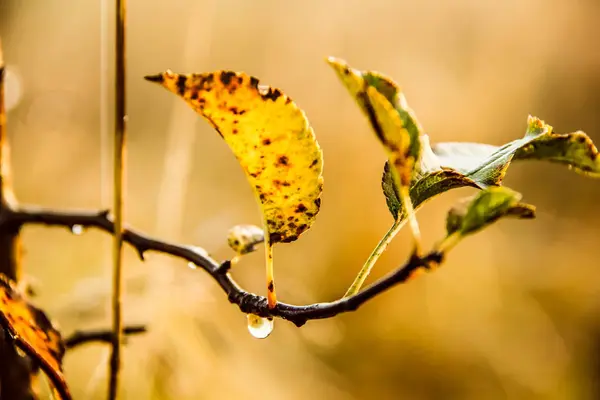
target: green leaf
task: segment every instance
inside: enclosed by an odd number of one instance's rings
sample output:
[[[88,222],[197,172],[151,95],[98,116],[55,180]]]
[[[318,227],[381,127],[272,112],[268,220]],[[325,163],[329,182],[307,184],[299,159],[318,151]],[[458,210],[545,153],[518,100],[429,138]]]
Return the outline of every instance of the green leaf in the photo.
[[[402,209],[402,204],[397,186],[392,173],[389,166],[389,162],[386,162],[384,166],[384,171],[382,179],[382,187],[388,208],[395,220],[397,220],[400,213]]]
[[[598,151],[589,137],[583,131],[566,134],[557,134],[552,132],[552,127],[537,118],[529,116],[528,127],[524,137],[502,146],[476,143],[440,143],[430,146],[426,135],[421,136],[421,145],[423,152],[421,159],[420,173],[415,176],[410,186],[410,195],[416,209],[428,199],[452,189],[467,186],[483,189],[488,187],[501,185],[506,172],[512,160],[543,160],[562,164],[579,173],[592,177],[600,177],[600,159]],[[390,206],[389,195],[393,192],[393,188],[383,188],[387,204],[396,220],[398,216]],[[386,175],[386,168],[384,168],[384,182],[392,183]],[[395,209],[403,209],[401,204],[394,204]]]
[[[466,186],[480,188],[477,182],[474,181],[458,171],[441,167],[439,157],[432,151],[427,134],[420,137],[420,146],[423,150],[420,161],[419,172],[414,175],[409,190],[409,195],[415,209],[416,210],[428,200],[439,194],[455,188],[466,187]],[[382,179],[382,187],[388,208],[396,221],[406,218],[399,193],[399,186],[395,184],[388,162],[385,163]]]
[[[452,189],[468,186],[473,187],[479,187],[475,182],[456,171],[439,169],[435,171],[429,172],[413,182],[410,187],[410,197],[416,210],[427,201],[437,195]],[[386,162],[382,179],[382,187],[388,208],[395,220],[400,220],[406,218],[402,206],[402,202],[389,167],[389,163]]]
[[[565,165],[574,171],[581,174],[592,177],[600,177],[600,159],[597,149],[590,138],[584,132],[578,131],[573,133],[563,134],[550,133],[545,135],[541,135],[527,145],[516,151],[514,158],[516,160],[526,160],[531,159],[544,160]]]
[[[506,187],[490,187],[483,190],[476,195],[470,198],[461,201],[449,211],[446,223],[446,227],[448,236],[455,234],[462,236],[472,234],[488,226],[503,217],[514,217],[524,219],[534,218],[535,214],[535,210],[534,206],[519,202],[522,195]]]
[[[592,177],[600,177],[600,160],[597,149],[589,137],[581,131],[565,134],[557,134],[552,132],[553,128],[537,118],[529,116],[528,121],[528,128],[524,137],[500,147],[485,144],[471,143],[439,143],[433,146],[433,151],[438,157],[443,167],[451,168],[464,174],[483,187],[500,185],[512,160],[536,159],[559,163],[565,165],[577,172]]]
[[[438,171],[430,172],[411,186],[410,193],[414,206],[418,207],[435,196],[452,189],[463,187],[478,187],[477,183],[461,174],[455,171],[449,170],[440,170]]]

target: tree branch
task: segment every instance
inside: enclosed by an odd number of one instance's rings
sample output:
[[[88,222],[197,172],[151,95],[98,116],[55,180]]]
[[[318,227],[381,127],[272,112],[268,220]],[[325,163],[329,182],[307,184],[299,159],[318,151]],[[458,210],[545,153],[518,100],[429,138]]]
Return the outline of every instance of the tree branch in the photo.
[[[174,256],[195,264],[209,274],[219,285],[226,294],[230,302],[238,306],[242,312],[255,314],[264,317],[277,317],[290,321],[300,328],[307,320],[329,318],[345,312],[354,311],[367,301],[396,285],[407,281],[416,270],[434,265],[442,262],[444,254],[437,252],[432,252],[421,257],[413,256],[401,267],[354,295],[331,302],[311,304],[302,306],[280,303],[273,309],[268,309],[266,297],[250,293],[241,288],[227,271],[227,268],[221,268],[221,264],[196,247],[176,244],[159,240],[126,227],[123,232],[123,240],[135,248],[142,260],[146,251],[153,251]],[[38,208],[22,207],[17,210],[11,210],[0,215],[0,230],[3,224],[9,224],[20,227],[27,224],[41,224],[51,226],[61,226],[70,229],[76,225],[88,228],[97,228],[109,233],[114,233],[114,225],[109,216],[109,211],[85,212],[75,212],[48,210]]]
[[[104,329],[100,330],[75,331],[71,335],[64,339],[64,344],[67,350],[70,350],[78,346],[95,342],[100,342],[112,344],[115,338],[114,332],[108,329]],[[133,325],[131,326],[127,326],[123,328],[123,334],[127,336],[141,334],[147,332],[147,327],[144,325]]]
[[[0,378],[0,398],[21,399],[36,399],[35,376],[36,372],[32,365],[31,359],[19,356],[13,343],[7,339],[7,335],[0,332]],[[13,191],[11,178],[9,146],[6,125],[7,120],[4,94],[5,90],[5,66],[0,42],[0,216],[12,208],[16,202]],[[21,278],[21,268],[20,247],[21,243],[18,229],[10,229],[0,230],[0,275],[3,275],[16,282]]]

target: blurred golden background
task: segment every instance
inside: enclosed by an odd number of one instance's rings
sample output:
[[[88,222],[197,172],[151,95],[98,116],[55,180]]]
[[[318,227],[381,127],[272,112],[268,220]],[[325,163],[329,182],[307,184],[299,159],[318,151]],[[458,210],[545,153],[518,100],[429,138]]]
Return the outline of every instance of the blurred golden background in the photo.
[[[323,207],[313,228],[296,242],[275,248],[275,267],[279,299],[296,304],[332,300],[342,295],[373,247],[392,222],[379,187],[385,155],[365,119],[323,59],[333,54],[358,68],[380,70],[398,81],[433,142],[461,140],[501,144],[524,135],[528,113],[541,117],[561,132],[583,130],[600,143],[600,3],[593,0],[425,1],[357,1],[128,0],[128,104],[129,114],[127,219],[130,224],[160,238],[202,246],[220,260],[233,255],[226,245],[226,231],[235,224],[260,222],[259,211],[241,169],[221,138],[181,100],[141,78],[168,68],[178,72],[201,72],[223,69],[245,71],[288,93],[306,112],[325,154]],[[440,270],[382,295],[357,312],[322,321],[312,321],[300,329],[278,319],[268,340],[256,340],[247,333],[246,318],[202,271],[190,271],[184,262],[151,253],[144,264],[127,248],[126,323],[149,323],[150,333],[130,340],[125,349],[123,399],[574,399],[600,398],[599,183],[557,165],[531,162],[511,166],[505,184],[523,193],[525,201],[538,205],[537,221],[504,221],[460,244]],[[0,0],[0,34],[8,67],[9,126],[16,193],[21,202],[53,207],[110,208],[114,21],[112,1]],[[57,320],[65,334],[79,328],[109,327],[110,237],[94,230],[77,237],[66,230],[36,227],[25,230],[25,272],[37,284],[39,295],[35,300]],[[76,399],[105,398],[107,346],[91,345],[66,354],[66,372]],[[445,212],[455,200],[474,191],[462,188],[430,202],[417,214],[428,245],[442,237]],[[264,295],[264,257],[260,250],[235,267],[234,275],[247,289]],[[403,231],[377,265],[370,282],[401,263],[410,251],[410,236]]]

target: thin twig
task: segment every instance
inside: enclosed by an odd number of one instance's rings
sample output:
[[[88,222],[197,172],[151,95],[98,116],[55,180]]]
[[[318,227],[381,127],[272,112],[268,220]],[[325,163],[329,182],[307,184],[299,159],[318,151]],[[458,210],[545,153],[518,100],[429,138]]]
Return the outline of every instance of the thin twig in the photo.
[[[299,306],[278,302],[274,309],[269,308],[265,297],[249,293],[239,286],[229,273],[222,273],[221,264],[196,247],[170,243],[153,238],[129,228],[123,230],[123,240],[134,247],[142,260],[146,251],[153,251],[170,255],[183,259],[196,265],[208,273],[227,295],[230,302],[237,305],[242,312],[255,314],[264,317],[277,317],[290,321],[300,327],[309,320],[330,318],[345,312],[354,311],[367,301],[396,285],[407,281],[416,270],[441,263],[444,254],[435,251],[421,257],[413,256],[401,267],[354,295],[331,302]],[[41,224],[51,226],[62,226],[70,229],[74,225],[80,225],[89,228],[97,228],[110,233],[114,233],[114,226],[107,211],[91,212],[65,212],[35,208],[22,208],[0,216],[0,230],[5,223],[20,226],[27,224]]]
[[[390,229],[386,233],[374,249],[348,289],[344,296],[345,297],[351,296],[359,292],[359,291],[366,280],[375,264],[381,255],[384,253],[388,246],[405,224],[408,219],[404,219],[400,220],[396,220]]]
[[[114,156],[114,201],[115,223],[113,257],[113,283],[112,306],[114,339],[109,367],[110,373],[108,399],[113,400],[117,398],[121,361],[120,357],[121,351],[121,343],[123,335],[122,328],[122,311],[123,259],[122,255],[123,239],[122,229],[123,223],[123,188],[124,184],[126,127],[126,59],[125,54],[126,0],[116,0],[116,40],[115,51],[116,57],[115,72],[116,76],[115,83],[115,133]]]
[[[65,338],[63,342],[67,350],[70,350],[78,346],[96,342],[100,342],[112,344],[114,340],[114,332],[107,329],[103,329],[101,330],[96,330],[76,331],[66,338]],[[147,327],[144,325],[134,325],[132,326],[127,326],[123,328],[123,334],[126,336],[147,333]]]

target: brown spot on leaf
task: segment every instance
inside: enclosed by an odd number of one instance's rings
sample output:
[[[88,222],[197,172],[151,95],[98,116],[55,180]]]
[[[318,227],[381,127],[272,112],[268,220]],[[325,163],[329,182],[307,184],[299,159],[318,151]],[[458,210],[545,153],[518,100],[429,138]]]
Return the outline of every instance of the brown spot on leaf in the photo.
[[[297,227],[296,232],[297,235],[299,235],[307,229],[307,225],[305,224],[301,224],[301,225]]]
[[[270,280],[268,284],[267,288],[269,292],[273,292],[274,288],[274,284],[272,280]]]
[[[298,236],[296,235],[290,235],[292,236],[288,236],[284,239],[280,241],[283,243],[288,243],[296,241],[298,238]]]
[[[183,96],[185,92],[186,86],[187,76],[185,75],[179,75],[178,79],[177,80],[177,86],[178,94],[181,96]]]
[[[318,207],[320,207],[321,203],[321,199],[319,198],[318,198],[314,200],[314,204]]]
[[[250,79],[250,86],[256,89],[259,83],[259,81],[256,77],[252,76]]]
[[[274,244],[282,241],[282,236],[281,234],[277,232],[272,232],[274,233],[270,233],[269,237],[270,243]]]
[[[268,92],[263,96],[264,99],[273,100],[271,101],[276,101],[282,94],[278,89],[269,88]]]
[[[302,213],[306,211],[307,209],[305,205],[301,203],[301,204],[298,205],[295,210],[296,213]]]
[[[283,166],[288,165],[289,160],[287,156],[283,155],[281,157],[280,155],[277,161],[278,165],[280,166],[285,165]]]
[[[268,138],[264,139],[262,141],[263,146],[264,145],[269,145],[271,144],[271,140]]]
[[[236,75],[235,72],[231,71],[223,71],[222,73],[221,71],[220,79],[223,84],[227,86],[228,85],[229,85],[231,81],[235,76]]]

